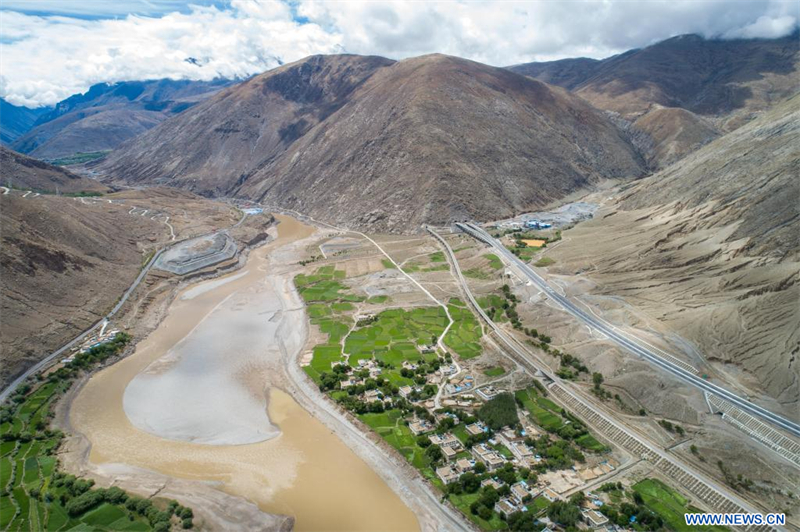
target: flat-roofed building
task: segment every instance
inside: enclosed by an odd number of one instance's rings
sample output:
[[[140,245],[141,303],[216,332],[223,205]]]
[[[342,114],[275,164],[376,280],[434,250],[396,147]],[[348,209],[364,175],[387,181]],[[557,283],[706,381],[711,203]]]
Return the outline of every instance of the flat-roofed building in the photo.
[[[458,480],[459,474],[451,465],[447,465],[436,469],[436,474],[445,484],[449,484]]]
[[[501,499],[496,503],[493,510],[506,519],[511,516],[511,515],[520,511],[516,504],[510,499]]]

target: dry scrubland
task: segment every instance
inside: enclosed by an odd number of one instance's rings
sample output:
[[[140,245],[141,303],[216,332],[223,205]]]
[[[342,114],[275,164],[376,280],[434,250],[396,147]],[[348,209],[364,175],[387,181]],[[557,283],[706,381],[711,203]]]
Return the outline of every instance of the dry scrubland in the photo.
[[[689,341],[683,346],[686,358],[704,372],[720,375],[769,407],[797,420],[800,402],[800,370],[794,361],[800,348],[800,313],[796,312],[800,293],[800,264],[798,234],[798,176],[800,156],[800,100],[797,96],[759,119],[704,148],[665,171],[623,190],[592,220],[568,232],[564,243],[547,254],[557,260],[550,272],[582,276],[592,285],[591,295],[606,308],[615,306],[614,297],[620,297],[659,325]]]

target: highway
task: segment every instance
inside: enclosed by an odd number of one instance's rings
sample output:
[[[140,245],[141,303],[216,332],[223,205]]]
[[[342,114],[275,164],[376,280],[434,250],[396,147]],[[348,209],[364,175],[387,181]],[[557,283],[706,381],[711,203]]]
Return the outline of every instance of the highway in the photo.
[[[713,509],[734,513],[759,511],[756,507],[727,488],[701,473],[695,471],[681,460],[673,456],[636,431],[618,422],[601,407],[588,400],[550,372],[540,360],[537,365],[531,360],[537,358],[504,330],[491,320],[475,299],[462,273],[454,252],[445,239],[431,228],[425,228],[443,245],[449,261],[453,267],[457,279],[470,304],[492,331],[508,349],[505,354],[533,376],[539,372],[553,382],[548,388],[553,398],[563,405],[608,439],[635,456],[649,461],[663,473],[671,478],[684,488],[696,495]],[[749,527],[753,530],[769,530],[769,526]]]
[[[598,331],[626,350],[645,359],[682,380],[700,389],[716,395],[735,405],[739,408],[800,438],[800,424],[794,422],[776,414],[700,377],[663,357],[639,340],[629,337],[601,319],[582,310],[566,297],[561,295],[528,265],[513,254],[502,244],[477,225],[469,223],[456,223],[459,229],[494,248],[508,263],[514,266],[526,277],[552,300],[559,304],[562,308],[594,330]]]

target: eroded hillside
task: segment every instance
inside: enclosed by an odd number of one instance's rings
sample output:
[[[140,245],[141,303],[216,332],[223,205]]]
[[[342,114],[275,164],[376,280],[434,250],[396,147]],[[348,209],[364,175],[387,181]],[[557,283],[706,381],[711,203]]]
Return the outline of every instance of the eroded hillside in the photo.
[[[673,166],[625,189],[591,221],[565,233],[565,242],[547,254],[558,261],[550,270],[561,273],[586,276],[595,284],[592,294],[599,296],[619,296],[690,341],[713,368],[757,397],[762,393],[782,406],[786,414],[796,417],[800,395],[800,332],[797,303],[800,298],[800,217],[797,200],[800,195],[800,96],[781,104],[753,122],[709,144]]]

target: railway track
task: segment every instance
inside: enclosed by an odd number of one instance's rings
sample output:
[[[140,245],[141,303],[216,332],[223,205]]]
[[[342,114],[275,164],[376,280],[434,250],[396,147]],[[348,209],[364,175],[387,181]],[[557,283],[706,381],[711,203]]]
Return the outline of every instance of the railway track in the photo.
[[[537,357],[491,320],[480,306],[471,292],[453,251],[448,242],[432,228],[425,227],[443,247],[469,303],[486,324],[492,333],[507,349],[506,354],[536,378],[544,379],[553,398],[607,440],[635,456],[653,464],[654,468],[693,495],[711,510],[720,512],[741,513],[760,513],[761,509],[742,499],[711,479],[691,469],[689,465],[674,457],[632,429],[614,420],[597,405],[588,400],[551,372],[544,364],[534,362]],[[750,526],[745,529],[759,532],[772,529],[767,526]]]

